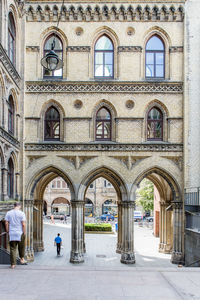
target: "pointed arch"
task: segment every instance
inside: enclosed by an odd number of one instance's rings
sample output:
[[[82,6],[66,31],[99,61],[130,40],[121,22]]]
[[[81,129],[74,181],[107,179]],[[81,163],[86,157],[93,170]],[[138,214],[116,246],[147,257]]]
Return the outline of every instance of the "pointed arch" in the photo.
[[[104,140],[111,141],[115,141],[116,139],[116,131],[115,118],[117,117],[117,113],[115,108],[109,101],[105,100],[101,100],[94,108],[92,113],[93,123],[93,130],[92,128],[93,135],[93,139],[96,140],[100,141]],[[99,123],[99,130],[101,130],[103,135],[104,128],[105,130],[107,125],[108,128],[110,133],[108,138],[97,138],[97,126]],[[98,119],[98,112],[100,112],[101,108],[105,113],[106,111],[110,114],[110,118],[108,119],[105,118],[104,120],[101,118]],[[102,122],[102,127],[101,125]]]

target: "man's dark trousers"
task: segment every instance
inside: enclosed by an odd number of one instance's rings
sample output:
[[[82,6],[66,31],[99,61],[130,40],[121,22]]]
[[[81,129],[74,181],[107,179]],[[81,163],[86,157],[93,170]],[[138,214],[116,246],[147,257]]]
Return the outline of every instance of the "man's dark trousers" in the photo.
[[[57,255],[60,255],[61,244],[59,243],[55,244],[57,245]]]

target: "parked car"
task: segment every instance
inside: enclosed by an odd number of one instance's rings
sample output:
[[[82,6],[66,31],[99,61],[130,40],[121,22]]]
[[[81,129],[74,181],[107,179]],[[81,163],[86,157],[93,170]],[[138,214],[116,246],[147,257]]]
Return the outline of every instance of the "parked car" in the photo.
[[[106,220],[111,221],[111,220],[114,221],[114,219],[115,219],[113,215],[109,214],[103,214],[103,216],[102,214],[100,218],[102,222],[103,221],[108,221]]]
[[[149,222],[153,222],[154,221],[154,217],[152,216],[150,216],[145,219]]]
[[[140,221],[143,219],[142,212],[140,211],[134,211],[134,221],[137,221],[135,222]]]

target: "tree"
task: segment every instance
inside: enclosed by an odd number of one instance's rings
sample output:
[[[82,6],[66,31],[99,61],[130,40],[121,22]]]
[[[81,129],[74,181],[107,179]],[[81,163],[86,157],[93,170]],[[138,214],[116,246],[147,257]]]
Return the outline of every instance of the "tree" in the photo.
[[[137,197],[136,203],[137,205],[141,205],[144,211],[149,211],[153,210],[154,204],[154,186],[152,182],[147,179],[144,179],[141,183],[139,188],[136,193]]]

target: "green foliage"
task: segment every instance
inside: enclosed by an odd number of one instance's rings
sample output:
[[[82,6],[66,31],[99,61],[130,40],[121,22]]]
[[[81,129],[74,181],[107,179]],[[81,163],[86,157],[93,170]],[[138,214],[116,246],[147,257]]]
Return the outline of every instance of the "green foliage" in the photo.
[[[137,197],[136,204],[142,206],[143,210],[146,211],[152,211],[154,206],[154,186],[152,182],[147,179],[145,179],[141,182],[140,187],[137,191]]]
[[[107,223],[101,223],[97,224],[93,223],[85,223],[85,231],[101,231],[112,232],[112,228],[111,224]]]

